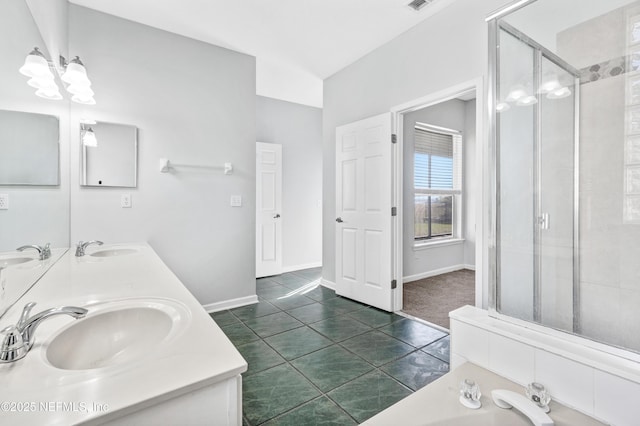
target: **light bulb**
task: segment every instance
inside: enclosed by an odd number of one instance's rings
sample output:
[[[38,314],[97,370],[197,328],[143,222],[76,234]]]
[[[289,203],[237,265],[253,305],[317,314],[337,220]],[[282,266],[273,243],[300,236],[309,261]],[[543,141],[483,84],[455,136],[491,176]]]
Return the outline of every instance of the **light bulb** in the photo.
[[[95,93],[93,91],[89,86],[85,86],[74,84],[72,84],[67,87],[67,91],[72,94],[77,95],[82,98],[88,98],[93,97]]]
[[[80,95],[75,95],[70,99],[74,102],[86,105],[95,105],[96,103],[95,98],[94,100],[93,96],[84,97]]]
[[[540,85],[539,92],[541,94],[546,94],[557,90],[561,88],[562,87],[559,82],[557,78],[555,76],[550,79],[544,82]]]
[[[83,64],[77,55],[68,65],[67,63],[66,69],[64,73],[61,77],[63,81],[72,85],[90,86],[91,83],[87,76],[86,70]]]
[[[41,88],[37,90],[35,94],[40,97],[43,98],[50,100],[59,100],[63,99],[62,95],[61,95],[57,86],[50,88]]]
[[[97,147],[97,139],[94,132],[91,127],[84,132],[84,134],[82,140],[84,145],[90,147]]]
[[[536,97],[532,95],[531,95],[520,98],[517,102],[517,106],[527,106],[536,104],[538,101]]]
[[[517,85],[512,88],[512,89],[507,96],[506,101],[509,102],[515,102],[522,98],[527,96],[527,93],[525,89],[522,85]]]
[[[566,87],[562,87],[554,91],[548,93],[547,96],[548,99],[561,99],[570,96],[572,93],[570,89]]]
[[[38,77],[43,76],[50,73],[49,66],[47,61],[44,56],[36,46],[29,54],[25,59],[25,63],[19,70],[20,73],[26,76],[31,77]]]
[[[51,77],[47,76],[41,77],[34,77],[27,81],[28,85],[37,89],[45,89],[54,88],[59,89],[55,82],[52,74]]]
[[[500,113],[508,110],[511,108],[509,104],[506,102],[499,102],[496,107],[496,111]]]

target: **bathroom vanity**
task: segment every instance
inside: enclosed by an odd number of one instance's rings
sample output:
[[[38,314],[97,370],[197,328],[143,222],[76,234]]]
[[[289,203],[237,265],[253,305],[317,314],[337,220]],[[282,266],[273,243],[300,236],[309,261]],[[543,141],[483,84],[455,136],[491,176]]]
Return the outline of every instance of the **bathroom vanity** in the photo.
[[[77,257],[69,249],[0,320],[0,328],[16,324],[26,303],[37,302],[32,313],[55,307],[76,306],[88,309],[86,317],[77,320],[65,315],[56,316],[42,322],[35,332],[35,344],[25,358],[14,362],[0,364],[0,423],[4,425],[45,424],[198,424],[239,425],[242,421],[241,396],[241,373],[247,370],[247,363],[199,303],[146,243],[94,246],[88,248],[85,256]]]

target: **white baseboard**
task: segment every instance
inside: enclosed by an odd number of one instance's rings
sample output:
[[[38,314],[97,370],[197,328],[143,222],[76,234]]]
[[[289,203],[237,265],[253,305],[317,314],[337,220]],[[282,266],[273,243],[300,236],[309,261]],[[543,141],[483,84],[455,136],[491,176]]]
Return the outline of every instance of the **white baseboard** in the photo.
[[[414,281],[439,275],[464,269],[470,269],[469,267],[470,265],[459,264],[457,265],[453,265],[449,267],[433,270],[409,276],[403,277],[403,283],[413,282]]]
[[[202,306],[206,312],[211,313],[243,306],[254,304],[259,302],[257,295],[253,295],[224,301],[207,304]]]
[[[476,266],[474,265],[469,264],[465,264],[464,267],[464,269],[466,269],[474,271],[476,270]]]
[[[336,284],[323,278],[322,278],[320,284],[325,287],[335,291],[336,287]]]
[[[282,269],[282,273],[286,273],[291,272],[307,269],[320,267],[322,266],[322,262],[313,262],[311,263],[303,264],[288,266],[283,266]]]

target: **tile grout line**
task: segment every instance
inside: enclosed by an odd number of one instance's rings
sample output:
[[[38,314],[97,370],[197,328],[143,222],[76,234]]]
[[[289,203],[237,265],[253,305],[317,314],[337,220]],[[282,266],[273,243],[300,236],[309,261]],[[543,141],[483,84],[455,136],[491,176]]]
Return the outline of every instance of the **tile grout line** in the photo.
[[[358,424],[360,423],[336,401],[327,394],[369,374],[377,373],[389,379],[414,394],[413,389],[382,369],[386,366],[412,354],[419,353],[444,363],[450,363],[422,350],[427,347],[447,337],[449,333],[425,345],[415,346],[383,331],[380,329],[407,318],[403,315],[397,315],[403,317],[382,325],[371,325],[351,315],[356,312],[374,308],[368,305],[349,311],[338,313],[334,316],[308,322],[299,319],[288,312],[317,303],[326,306],[331,306],[323,303],[341,296],[337,296],[318,300],[308,297],[312,302],[308,304],[286,309],[280,308],[269,300],[261,298],[259,302],[265,302],[278,310],[268,314],[252,317],[244,320],[238,316],[230,309],[225,311],[231,314],[238,322],[233,324],[228,324],[224,326],[240,324],[249,329],[257,339],[237,346],[241,346],[260,341],[281,358],[283,362],[279,364],[251,374],[258,374],[280,366],[287,365],[300,375],[307,382],[315,388],[319,395],[313,398],[261,422],[261,424],[277,419],[301,407],[326,397],[330,401],[342,412]],[[338,347],[368,365],[371,369],[350,379],[346,382],[324,392],[301,371],[293,365],[294,361],[313,354],[333,346]],[[393,358],[378,366],[367,360],[342,344],[346,341],[376,331],[394,340],[412,347],[410,352]],[[277,349],[269,344],[265,339],[303,328],[307,327],[316,333],[329,340],[330,344],[300,356],[290,359],[285,358]],[[367,327],[367,330],[348,337],[339,341],[335,341],[330,337],[315,329],[310,325],[341,316]],[[258,319],[282,312],[302,325],[264,337],[259,335],[245,321]],[[286,285],[274,280],[271,280],[278,286],[289,289]],[[242,417],[245,422],[251,424],[243,412]],[[301,277],[310,282],[317,280]],[[445,331],[437,328],[438,331]]]

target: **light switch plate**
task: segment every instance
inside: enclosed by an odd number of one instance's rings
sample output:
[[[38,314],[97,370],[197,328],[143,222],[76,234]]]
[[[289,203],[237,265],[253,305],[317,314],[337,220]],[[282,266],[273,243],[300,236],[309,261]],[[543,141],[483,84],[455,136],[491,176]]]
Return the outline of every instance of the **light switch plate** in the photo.
[[[7,194],[0,194],[0,210],[8,210],[9,208],[9,195]]]
[[[231,196],[230,205],[233,207],[241,207],[242,205],[242,196],[238,195],[233,195]]]
[[[124,208],[130,208],[132,207],[131,194],[122,194],[121,197],[121,207]]]

